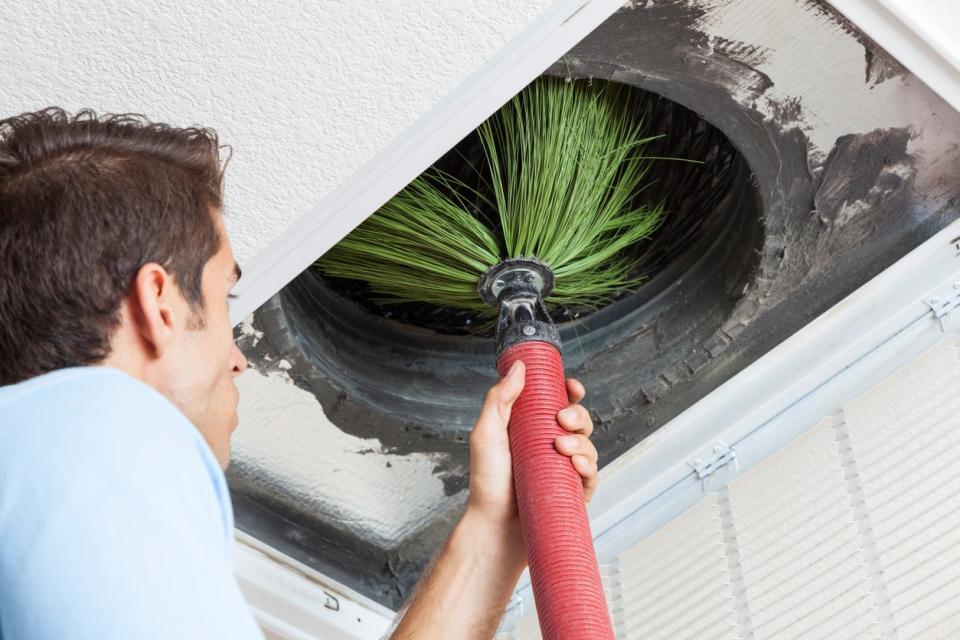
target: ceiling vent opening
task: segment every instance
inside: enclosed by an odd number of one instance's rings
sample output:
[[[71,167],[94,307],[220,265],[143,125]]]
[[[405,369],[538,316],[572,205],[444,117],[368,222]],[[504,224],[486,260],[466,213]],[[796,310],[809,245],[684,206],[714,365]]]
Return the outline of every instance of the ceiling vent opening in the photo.
[[[636,307],[676,279],[678,267],[671,269],[672,279],[658,275],[678,260],[688,263],[709,251],[711,246],[722,240],[737,247],[746,256],[756,253],[761,235],[759,220],[759,202],[745,160],[721,132],[693,112],[672,101],[630,86],[598,79],[566,77],[577,92],[615,94],[623,97],[635,126],[642,127],[643,135],[658,138],[643,146],[641,154],[652,158],[640,189],[634,194],[633,206],[664,202],[667,215],[651,237],[637,242],[622,253],[637,261],[632,275],[644,278],[638,285],[617,291],[601,307],[631,300],[625,307]],[[365,281],[325,275],[320,268],[303,274],[305,288],[314,292],[330,317],[364,316],[356,308],[410,329],[409,342],[423,341],[424,334],[419,328],[442,334],[490,338],[494,329],[489,317],[476,312],[417,302],[377,302],[381,297]],[[455,195],[481,193],[468,203],[476,217],[490,227],[497,213],[484,203],[495,198],[490,185],[490,168],[479,133],[475,130],[433,164],[430,171],[439,171],[464,185]],[[579,337],[610,321],[610,317],[627,313],[623,308],[601,320],[584,322],[596,307],[556,305],[549,306],[554,321],[565,333]],[[735,263],[711,265],[721,271],[734,270],[732,278],[746,280],[742,263],[750,259],[714,255],[714,259]]]
[[[615,459],[957,217],[950,190],[930,188],[949,166],[960,167],[956,148],[945,156],[934,133],[945,124],[960,126],[957,115],[884,53],[820,3],[795,2],[812,17],[796,27],[855,44],[860,57],[842,64],[868,66],[859,117],[840,101],[813,114],[804,112],[809,68],[781,64],[776,94],[761,67],[779,35],[750,34],[762,42],[734,42],[706,32],[719,22],[706,20],[699,3],[673,0],[620,9],[545,74],[630,87],[643,103],[647,134],[663,134],[649,154],[704,161],[700,164],[654,161],[648,195],[666,198],[668,212],[663,225],[644,247],[646,282],[600,310],[575,317],[557,315],[568,373],[586,382],[602,464]],[[485,389],[495,380],[492,339],[475,333],[465,317],[420,305],[378,306],[363,287],[326,277],[309,267],[258,309],[237,331],[237,340],[260,376],[245,384],[262,384],[263,425],[242,428],[229,476],[239,528],[385,606],[398,609],[463,508],[468,470],[467,438]],[[316,425],[270,425],[270,407],[286,402],[287,387],[308,399],[328,426],[364,445],[325,445]],[[919,106],[900,127],[876,115],[891,96]],[[458,171],[458,158],[477,154],[474,134],[436,161],[448,171]],[[435,493],[416,494],[420,475],[439,485]],[[321,454],[343,460],[334,471],[319,469]],[[822,90],[841,92],[848,88],[825,76]],[[358,481],[370,491],[350,493]],[[352,455],[366,455],[361,470]],[[270,443],[287,438],[283,451]]]
[[[642,95],[647,131],[664,136],[643,150],[649,156],[691,159],[699,162],[654,160],[642,196],[654,201],[666,199],[668,212],[660,229],[634,249],[644,253],[639,267],[648,279],[616,301],[596,311],[553,310],[564,345],[565,365],[591,388],[591,407],[603,413],[645,403],[637,385],[702,354],[744,291],[757,262],[763,237],[759,198],[746,161],[720,131],[689,110],[658,95]],[[397,454],[428,449],[447,451],[461,448],[478,413],[483,391],[497,380],[493,364],[494,343],[489,331],[471,331],[484,319],[426,304],[377,305],[368,287],[356,281],[326,278],[314,267],[305,271],[258,312],[255,323],[270,339],[261,345],[283,345],[283,349],[253,354],[255,358],[290,362],[290,376],[322,402],[327,416],[340,428],[361,437],[375,437]],[[477,138],[471,134],[434,165],[458,172],[462,154],[475,161]],[[450,490],[459,490],[464,480],[456,477]]]

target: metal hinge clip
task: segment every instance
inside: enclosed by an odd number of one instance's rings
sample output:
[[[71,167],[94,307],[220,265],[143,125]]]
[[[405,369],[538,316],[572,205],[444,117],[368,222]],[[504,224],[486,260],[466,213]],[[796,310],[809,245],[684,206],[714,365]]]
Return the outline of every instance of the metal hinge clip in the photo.
[[[939,320],[942,330],[946,332],[953,321],[955,320],[953,310],[960,306],[960,281],[956,281],[933,292],[930,296],[923,298],[923,302],[933,311],[935,317]]]
[[[689,463],[695,472],[702,485],[704,493],[708,491],[708,487],[713,481],[712,477],[716,472],[725,467],[731,471],[737,470],[737,454],[734,450],[721,441],[718,441],[709,457],[699,458]]]

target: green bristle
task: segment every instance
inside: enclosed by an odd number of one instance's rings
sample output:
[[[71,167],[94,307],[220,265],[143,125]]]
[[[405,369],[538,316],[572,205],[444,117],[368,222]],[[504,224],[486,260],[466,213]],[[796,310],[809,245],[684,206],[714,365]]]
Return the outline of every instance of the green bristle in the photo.
[[[645,137],[624,91],[546,77],[535,81],[477,129],[491,177],[492,202],[464,183],[433,168],[423,173],[315,263],[327,275],[366,281],[380,298],[378,302],[423,302],[487,314],[497,313],[479,299],[475,289],[482,273],[502,259],[535,256],[553,269],[557,281],[547,303],[581,307],[599,307],[620,291],[637,286],[642,278],[636,274],[636,258],[628,258],[624,249],[651,235],[664,218],[664,203],[635,205],[650,163],[641,151],[655,137]],[[499,219],[498,228],[492,229],[472,212],[471,199],[489,207]]]

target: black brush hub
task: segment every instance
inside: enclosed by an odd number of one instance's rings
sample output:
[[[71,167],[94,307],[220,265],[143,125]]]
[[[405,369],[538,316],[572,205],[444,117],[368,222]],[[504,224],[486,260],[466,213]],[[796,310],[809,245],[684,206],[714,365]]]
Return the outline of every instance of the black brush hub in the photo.
[[[553,290],[554,278],[552,270],[545,264],[534,258],[507,259],[487,270],[480,279],[477,289],[479,296],[488,304],[499,309],[496,335],[497,357],[508,348],[521,342],[534,341],[548,342],[560,350],[561,344],[558,332],[547,311],[543,300]]]

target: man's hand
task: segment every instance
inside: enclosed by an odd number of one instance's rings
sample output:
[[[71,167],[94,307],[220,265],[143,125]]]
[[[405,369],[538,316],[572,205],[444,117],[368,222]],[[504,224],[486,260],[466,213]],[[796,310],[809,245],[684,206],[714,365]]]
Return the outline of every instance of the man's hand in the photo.
[[[444,548],[423,578],[392,638],[425,640],[491,638],[526,562],[514,490],[507,428],[512,407],[523,388],[525,370],[522,362],[517,362],[506,376],[487,392],[480,415],[470,437],[471,474],[467,509]],[[557,438],[555,445],[560,453],[569,457],[574,468],[583,479],[585,501],[590,501],[597,484],[597,451],[589,439],[593,426],[588,412],[578,404],[585,394],[583,386],[573,379],[567,381],[567,391],[572,404],[558,413],[558,421],[570,434]]]
[[[471,462],[468,514],[477,521],[503,531],[507,537],[501,542],[522,553],[522,542],[519,535],[519,519],[514,491],[508,433],[507,429],[512,407],[523,388],[525,370],[522,361],[518,361],[503,379],[487,392],[479,418],[470,436]],[[583,479],[585,499],[588,503],[597,486],[598,460],[597,450],[589,439],[593,429],[592,419],[586,409],[578,404],[586,394],[583,385],[574,379],[567,379],[567,391],[572,404],[558,413],[558,423],[571,434],[557,438],[555,445],[560,453],[571,458],[571,464]]]

